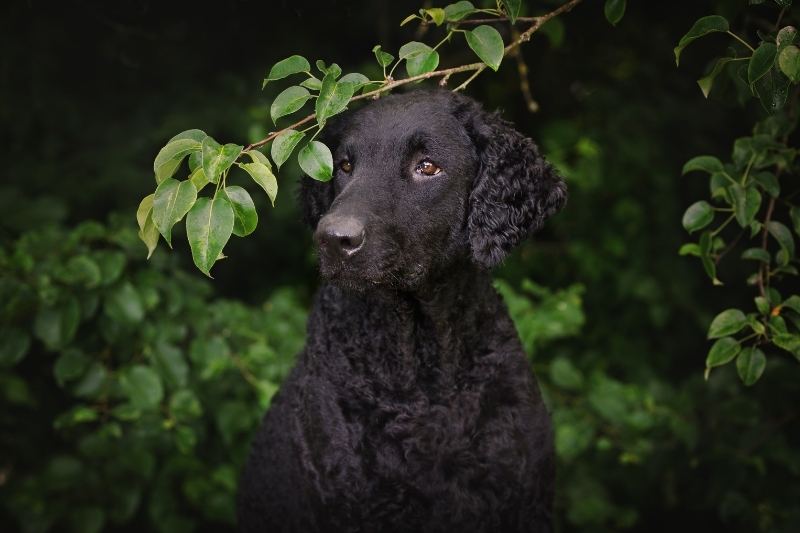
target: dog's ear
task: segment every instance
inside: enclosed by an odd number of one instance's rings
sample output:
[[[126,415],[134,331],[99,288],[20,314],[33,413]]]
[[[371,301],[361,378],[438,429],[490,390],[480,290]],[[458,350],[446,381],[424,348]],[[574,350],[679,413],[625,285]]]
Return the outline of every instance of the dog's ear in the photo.
[[[461,114],[476,148],[479,159],[479,166],[473,184],[469,200],[468,231],[473,258],[477,263],[489,268],[496,266],[509,254],[510,250],[540,228],[546,219],[561,209],[567,200],[567,185],[551,165],[541,156],[535,143],[515,130],[512,125],[495,114],[484,112],[477,103],[462,97]]]
[[[306,175],[302,175],[298,192],[298,200],[300,204],[304,220],[311,228],[315,229],[319,221],[329,209],[335,197],[333,181],[321,182]],[[349,112],[336,117],[328,122],[319,136],[319,141],[324,143],[334,153],[347,123]]]

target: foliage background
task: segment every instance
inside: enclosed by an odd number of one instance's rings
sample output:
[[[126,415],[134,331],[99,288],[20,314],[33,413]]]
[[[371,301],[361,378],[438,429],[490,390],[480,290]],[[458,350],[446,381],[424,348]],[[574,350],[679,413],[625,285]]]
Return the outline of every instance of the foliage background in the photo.
[[[305,312],[317,281],[309,235],[289,194],[300,171],[289,165],[279,178],[283,190],[274,211],[256,194],[262,224],[247,240],[232,240],[211,284],[195,270],[183,238],[171,254],[161,246],[149,264],[134,232],[137,201],[152,189],[151,158],[173,133],[196,126],[220,138],[252,143],[268,131],[267,103],[275,94],[259,91],[265,68],[291,53],[338,62],[347,69],[367,71],[373,44],[391,50],[414,37],[414,26],[396,26],[418,3],[333,1],[324,10],[311,1],[233,2],[203,9],[195,3],[138,1],[115,7],[96,2],[51,5],[32,1],[4,3],[0,20],[0,112],[4,153],[0,184],[0,520],[4,531],[217,530],[231,527],[236,477],[255,424],[303,341]],[[686,524],[715,531],[796,531],[800,525],[800,438],[795,398],[800,369],[788,356],[769,356],[764,377],[752,388],[743,387],[730,364],[703,380],[707,325],[719,309],[752,301],[744,282],[722,291],[710,285],[694,260],[676,255],[686,238],[680,222],[685,207],[705,192],[705,181],[680,176],[682,163],[701,152],[726,157],[734,138],[747,134],[760,112],[755,101],[743,112],[723,94],[705,101],[695,83],[724,38],[699,41],[676,70],[671,49],[697,17],[718,12],[740,25],[762,15],[774,21],[775,7],[724,0],[674,3],[632,1],[617,29],[604,22],[601,2],[585,2],[523,47],[540,112],[529,114],[519,92],[516,70],[508,57],[498,75],[484,73],[467,91],[490,108],[501,108],[562,170],[571,185],[569,206],[496,273],[554,414],[559,462],[558,524],[561,531],[671,531]],[[445,46],[441,54],[454,64],[473,60],[466,47]]]

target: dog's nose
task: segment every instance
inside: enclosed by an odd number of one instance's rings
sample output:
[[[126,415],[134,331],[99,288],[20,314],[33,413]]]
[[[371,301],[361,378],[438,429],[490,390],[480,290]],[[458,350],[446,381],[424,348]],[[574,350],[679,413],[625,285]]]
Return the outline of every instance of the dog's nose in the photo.
[[[327,215],[320,220],[315,235],[315,239],[321,247],[325,248],[329,253],[338,254],[344,257],[348,257],[354,254],[363,246],[365,238],[365,231],[364,224],[356,218],[349,216]]]

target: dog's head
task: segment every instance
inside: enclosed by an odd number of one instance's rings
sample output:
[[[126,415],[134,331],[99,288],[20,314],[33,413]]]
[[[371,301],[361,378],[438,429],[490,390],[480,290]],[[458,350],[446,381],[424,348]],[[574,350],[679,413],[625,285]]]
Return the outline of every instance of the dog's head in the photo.
[[[535,231],[566,203],[566,185],[539,153],[536,145],[495,114],[487,113],[471,98],[443,90],[414,92],[383,98],[357,111],[345,114],[326,127],[324,139],[334,155],[334,178],[327,184],[303,177],[300,195],[305,218],[315,231],[315,240],[319,246],[320,268],[324,277],[358,289],[368,283],[402,289],[413,289],[454,262],[469,257],[478,266],[489,269],[502,261],[513,247]]]

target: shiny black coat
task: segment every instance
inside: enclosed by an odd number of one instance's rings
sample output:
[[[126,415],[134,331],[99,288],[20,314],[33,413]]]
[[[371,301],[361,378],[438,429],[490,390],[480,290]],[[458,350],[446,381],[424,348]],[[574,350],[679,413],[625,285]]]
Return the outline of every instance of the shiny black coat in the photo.
[[[551,531],[554,465],[550,420],[508,312],[492,286],[489,271],[564,204],[567,187],[539,154],[536,146],[495,114],[486,113],[471,99],[445,91],[419,92],[385,98],[344,116],[327,129],[337,171],[332,183],[319,183],[304,177],[300,198],[307,220],[317,231],[321,272],[328,281],[318,292],[309,320],[307,345],[263,420],[241,479],[238,514],[241,531],[371,531],[394,532]],[[434,176],[421,173],[423,160],[440,169]]]

